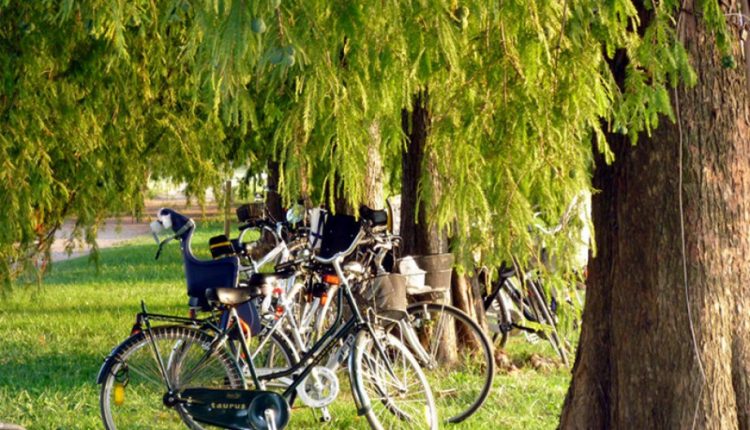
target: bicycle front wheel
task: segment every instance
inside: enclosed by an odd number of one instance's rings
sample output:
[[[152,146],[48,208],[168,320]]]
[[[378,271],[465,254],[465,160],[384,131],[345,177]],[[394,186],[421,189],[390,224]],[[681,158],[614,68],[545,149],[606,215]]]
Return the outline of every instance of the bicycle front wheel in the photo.
[[[432,387],[440,419],[447,422],[456,423],[463,421],[479,409],[488,396],[494,377],[495,366],[490,343],[481,328],[467,314],[452,306],[428,302],[421,302],[410,305],[407,309],[409,326],[404,331],[413,329],[417,336],[409,336],[403,332],[405,341],[424,370]]]
[[[213,339],[204,333],[188,327],[176,326],[164,326],[151,329],[150,335],[142,333],[132,336],[119,347],[111,359],[113,363],[104,378],[100,395],[101,415],[106,429],[179,429],[187,427],[193,429],[207,428],[196,422],[180,404],[170,407],[165,406],[164,400],[167,388],[162,368],[166,374],[174,391],[189,388],[242,388],[244,384],[241,373],[236,363],[226,350],[211,350],[211,344]]]
[[[366,330],[362,330],[357,337],[350,359],[350,375],[353,392],[360,411],[365,415],[371,427],[376,430],[387,429],[438,429],[438,422],[434,400],[427,380],[418,363],[406,347],[397,339],[391,335],[376,330],[377,342]]]

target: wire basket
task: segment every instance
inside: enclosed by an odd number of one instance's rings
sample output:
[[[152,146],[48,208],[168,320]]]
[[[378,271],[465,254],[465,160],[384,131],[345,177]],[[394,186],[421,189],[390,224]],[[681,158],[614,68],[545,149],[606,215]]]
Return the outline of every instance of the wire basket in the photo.
[[[363,311],[369,313],[370,311],[374,312],[376,316],[389,320],[397,320],[401,319],[407,315],[406,310],[407,306],[406,279],[403,275],[390,273],[379,275],[369,281],[362,289],[358,295],[358,300],[363,307]]]

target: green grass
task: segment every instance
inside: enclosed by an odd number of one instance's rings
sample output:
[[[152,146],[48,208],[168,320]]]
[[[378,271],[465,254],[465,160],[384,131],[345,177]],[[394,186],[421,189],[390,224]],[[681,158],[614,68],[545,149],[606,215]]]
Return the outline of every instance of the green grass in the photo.
[[[0,422],[16,423],[31,429],[84,429],[101,428],[98,404],[99,387],[94,380],[103,359],[112,348],[127,337],[143,298],[151,311],[187,315],[184,277],[177,243],[167,245],[159,261],[154,261],[155,245],[144,238],[120,247],[101,251],[99,271],[84,257],[55,264],[42,286],[16,286],[11,296],[0,303]],[[512,374],[498,374],[490,397],[484,407],[464,424],[448,427],[459,429],[554,429],[569,379],[569,372],[563,368],[542,372],[522,368]],[[342,380],[342,394],[332,408],[334,421],[324,427],[334,429],[367,428],[366,419],[357,417],[348,390],[348,381]],[[520,360],[534,352],[552,356],[552,351],[541,344],[530,346],[522,342],[512,342],[510,352],[513,360]],[[294,409],[290,428],[317,428],[321,427],[311,409]],[[193,243],[194,250],[207,256],[207,238],[219,231],[215,224],[208,228],[201,224]]]

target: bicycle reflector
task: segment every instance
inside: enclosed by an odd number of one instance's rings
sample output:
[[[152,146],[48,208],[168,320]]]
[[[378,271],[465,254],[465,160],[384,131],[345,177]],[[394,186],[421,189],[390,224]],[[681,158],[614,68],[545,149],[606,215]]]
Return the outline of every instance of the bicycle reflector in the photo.
[[[339,277],[335,274],[327,274],[323,275],[322,280],[323,282],[332,285],[340,285],[340,281]]]
[[[124,404],[125,400],[125,388],[129,381],[128,374],[128,370],[127,366],[123,366],[115,375],[115,381],[113,393],[114,403],[115,405],[120,406]]]

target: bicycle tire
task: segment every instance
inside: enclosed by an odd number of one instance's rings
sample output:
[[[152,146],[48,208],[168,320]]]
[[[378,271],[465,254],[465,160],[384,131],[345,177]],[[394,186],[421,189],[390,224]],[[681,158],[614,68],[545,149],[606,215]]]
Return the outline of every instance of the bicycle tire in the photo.
[[[500,296],[502,293],[502,289],[499,289],[495,295],[485,308],[485,312],[492,311],[496,312],[497,316],[497,331],[493,331],[493,339],[492,337],[493,344],[498,344],[501,349],[505,348],[510,335],[509,331],[504,328],[509,326],[513,323],[508,316],[509,312],[504,301]],[[498,309],[493,309],[495,307]]]
[[[464,312],[457,308],[449,305],[430,302],[419,302],[408,305],[407,310],[411,326],[417,330],[420,340],[431,342],[426,352],[430,354],[429,363],[422,362],[423,357],[418,351],[413,354],[424,370],[433,389],[433,394],[441,421],[452,423],[458,423],[464,421],[478,410],[487,399],[493,383],[495,370],[494,358],[491,345],[481,327]],[[435,326],[442,331],[441,327],[450,327],[465,340],[464,346],[458,345],[457,360],[449,362],[439,358],[439,334],[434,331]],[[464,387],[463,395],[455,396],[457,387]],[[408,341],[407,346],[414,348]],[[461,376],[460,381],[454,379]],[[468,399],[462,401],[456,399]]]
[[[431,390],[427,379],[418,363],[406,346],[393,336],[378,331],[379,341],[384,350],[385,358],[378,350],[368,330],[363,330],[357,335],[349,361],[351,387],[360,414],[366,417],[371,427],[376,430],[391,429],[423,429],[436,430],[438,426],[437,412]],[[387,370],[386,359],[390,362],[395,375],[402,375],[404,380],[395,379]],[[390,391],[395,388],[399,388],[394,396]],[[410,391],[404,392],[404,387],[410,387]]]
[[[533,293],[529,295],[532,309],[536,315],[537,321],[551,327],[550,333],[545,335],[550,344],[562,361],[565,366],[569,366],[569,361],[567,357],[567,352],[560,339],[557,329],[556,322],[552,316],[552,312],[550,308],[547,304],[543,292],[542,287],[533,282],[529,281],[530,285],[526,287]]]
[[[218,350],[208,356],[204,353],[211,348],[213,338],[205,333],[186,326],[162,326],[151,329],[150,334],[141,332],[130,337],[117,347],[105,365],[106,373],[103,378],[100,394],[100,411],[104,426],[108,430],[140,428],[159,429],[174,429],[187,427],[196,430],[205,428],[191,418],[188,412],[178,404],[173,408],[165,407],[163,399],[167,389],[153,346],[159,350],[165,370],[173,386],[178,389],[191,388],[245,388],[240,370],[231,356],[225,349]],[[190,362],[194,357],[198,357],[197,362]]]

